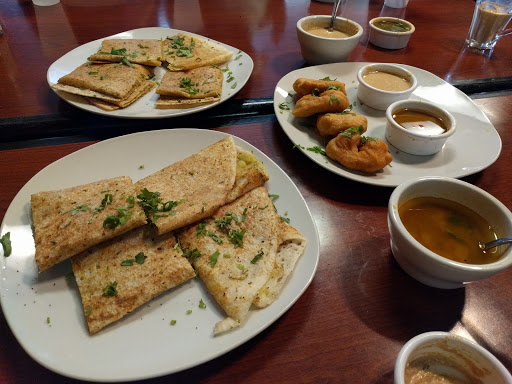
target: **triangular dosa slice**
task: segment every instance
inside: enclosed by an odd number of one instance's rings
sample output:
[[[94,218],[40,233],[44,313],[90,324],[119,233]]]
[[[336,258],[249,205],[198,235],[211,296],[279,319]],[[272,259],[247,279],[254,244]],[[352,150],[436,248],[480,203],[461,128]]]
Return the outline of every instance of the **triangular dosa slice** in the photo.
[[[176,245],[176,241],[173,233],[157,236],[155,231],[151,224],[129,232],[92,248],[76,256],[72,260],[73,271],[81,295],[84,312],[89,332],[93,334],[124,316],[138,307],[171,288],[175,287],[195,276],[195,272],[186,258],[182,257],[182,251]]]
[[[277,252],[273,269],[269,279],[259,291],[253,303],[256,307],[261,308],[266,307],[276,300],[288,277],[292,272],[297,261],[304,252],[306,247],[307,242],[306,238],[302,235],[293,227],[284,221],[280,222],[280,243]]]
[[[152,39],[104,39],[102,43],[101,47],[97,53],[90,56],[90,60],[94,62],[120,62],[125,59],[132,63],[153,66],[159,66],[163,63],[161,62],[162,44],[162,40]]]
[[[91,63],[85,63],[70,73],[58,79],[58,85],[66,85],[78,89],[75,93],[85,96],[90,96],[94,97],[94,95],[79,93],[79,90],[86,90],[98,92],[97,98],[102,98],[101,95],[106,95],[116,99],[124,99],[139,85],[149,77],[150,73],[144,66],[134,64],[130,66],[118,63],[101,64]],[[71,89],[66,91],[71,93]]]
[[[269,279],[274,265],[279,239],[279,227],[281,219],[276,213],[266,187],[258,187],[219,209],[212,218],[186,230],[180,236],[180,243],[189,255],[191,262],[209,291],[231,320],[222,320],[213,332],[217,335],[220,330],[226,330],[226,322],[232,327],[239,325],[246,317],[253,302],[259,291]]]
[[[169,37],[162,42],[162,60],[168,63],[167,68],[171,71],[178,71],[187,70],[200,67],[212,65],[218,65],[226,62],[231,59],[233,52],[216,43],[191,35],[180,33],[178,35]]]
[[[35,259],[40,271],[44,271],[52,266],[77,254],[96,244],[119,235],[147,223],[146,216],[142,208],[136,202],[136,191],[130,177],[117,177],[57,191],[41,192],[31,195],[31,204],[35,243]]]
[[[159,205],[169,202],[168,206],[174,205],[169,211],[163,212],[149,213],[149,219],[153,221],[157,227],[160,234],[188,225],[210,216],[220,207],[226,203],[235,199],[250,190],[264,184],[268,179],[268,174],[263,164],[252,153],[234,145],[233,137],[229,136],[184,159],[170,165],[150,175],[136,183],[136,187],[139,193],[145,189],[149,192],[158,193]]]

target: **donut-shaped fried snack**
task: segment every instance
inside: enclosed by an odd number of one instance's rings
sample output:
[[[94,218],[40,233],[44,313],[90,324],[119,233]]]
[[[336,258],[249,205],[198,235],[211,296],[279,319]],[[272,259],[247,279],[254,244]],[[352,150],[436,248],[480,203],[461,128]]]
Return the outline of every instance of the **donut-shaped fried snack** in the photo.
[[[309,95],[317,96],[327,90],[338,90],[346,95],[345,84],[338,81],[332,80],[318,80],[303,78],[299,78],[293,83],[293,88],[299,98],[300,97],[310,94]]]
[[[336,90],[327,90],[318,96],[308,95],[304,96],[298,100],[292,112],[295,117],[308,117],[318,113],[335,112],[343,112],[350,104],[350,103],[347,97],[343,92]]]
[[[344,131],[352,127],[363,127],[362,133],[366,132],[367,128],[367,119],[363,116],[356,112],[348,111],[349,110],[341,112],[321,114],[318,116],[316,125],[320,135],[326,137],[335,136]]]

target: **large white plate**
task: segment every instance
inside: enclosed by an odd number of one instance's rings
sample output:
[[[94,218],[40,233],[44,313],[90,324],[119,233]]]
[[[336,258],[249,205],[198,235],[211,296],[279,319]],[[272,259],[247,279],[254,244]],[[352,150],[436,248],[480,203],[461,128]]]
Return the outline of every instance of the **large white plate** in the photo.
[[[34,176],[17,194],[7,211],[0,230],[1,235],[10,231],[13,253],[8,257],[0,256],[0,299],[4,315],[15,336],[28,354],[45,367],[66,376],[91,381],[124,381],[142,379],[176,372],[210,360],[231,350],[260,333],[287,311],[306,289],[314,276],[319,258],[319,238],[312,216],[301,194],[288,176],[271,160],[255,147],[236,137],[235,142],[254,153],[267,167],[270,177],[267,185],[269,192],[281,196],[274,202],[280,215],[287,213],[292,223],[308,240],[307,248],[277,300],[267,308],[260,310],[252,309],[244,325],[230,333],[214,338],[212,334],[214,324],[225,316],[199,279],[194,279],[165,293],[93,336],[89,336],[84,319],[79,292],[71,274],[71,265],[67,261],[39,275],[34,259],[35,247],[31,228],[30,197],[34,192],[64,188],[125,174],[136,181],[225,137],[225,133],[191,129],[174,129],[133,134],[100,142],[69,155],[53,163]],[[198,304],[201,299],[206,303],[207,309],[199,309]],[[173,326],[169,325],[172,319],[178,322]],[[186,310],[193,310],[188,316]]]
[[[224,80],[221,98],[219,102],[192,108],[178,109],[155,109],[155,103],[158,97],[154,89],[128,107],[108,112],[100,109],[90,104],[80,96],[54,90],[62,99],[79,108],[97,114],[122,118],[164,118],[185,115],[202,111],[216,106],[234,96],[247,82],[252,72],[254,66],[251,57],[241,50],[217,41],[208,39],[218,44],[233,52],[232,58],[228,63],[218,66],[223,69],[230,68],[224,72]],[[109,38],[140,39],[164,39],[168,36],[172,36],[182,32],[205,39],[209,38],[192,33],[174,29],[155,27],[151,27],[127,31],[115,35],[102,38],[79,46],[61,57],[50,66],[47,73],[47,80],[50,85],[57,83],[58,79],[74,70],[79,66],[86,62],[88,57],[100,50],[102,40]],[[157,67],[153,69],[157,81],[161,80],[166,71],[165,67]],[[229,71],[234,80],[227,82]]]
[[[482,111],[463,93],[445,81],[429,72],[411,66],[401,65],[416,76],[419,84],[410,99],[427,100],[442,106],[456,118],[457,131],[447,142],[440,152],[431,156],[414,156],[400,151],[388,143],[389,151],[393,157],[392,163],[381,171],[374,174],[367,174],[345,168],[338,163],[323,155],[308,151],[307,148],[319,146],[325,149],[325,141],[316,131],[314,118],[296,118],[292,115],[293,103],[289,104],[290,110],[283,111],[278,104],[291,101],[288,92],[294,93],[292,85],[297,78],[305,78],[320,79],[328,76],[346,84],[347,95],[353,106],[354,111],[360,113],[368,119],[368,129],[365,135],[385,139],[385,130],[386,124],[385,111],[379,111],[360,104],[357,98],[357,71],[363,66],[370,63],[338,63],[309,67],[293,71],[282,78],[276,86],[274,96],[274,109],[279,122],[287,136],[312,160],[333,173],[357,181],[374,185],[394,187],[411,178],[422,176],[443,176],[459,178],[481,171],[493,163],[498,157],[501,151],[501,140],[496,130]]]

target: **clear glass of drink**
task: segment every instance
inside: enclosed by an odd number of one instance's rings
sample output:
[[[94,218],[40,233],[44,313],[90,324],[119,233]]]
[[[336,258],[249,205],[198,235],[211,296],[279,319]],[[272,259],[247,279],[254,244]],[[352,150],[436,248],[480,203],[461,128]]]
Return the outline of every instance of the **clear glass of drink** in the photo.
[[[471,47],[483,50],[493,49],[498,39],[504,36],[512,33],[512,28],[506,29],[505,28],[512,17],[512,0],[476,0],[474,14],[468,35],[465,42]]]

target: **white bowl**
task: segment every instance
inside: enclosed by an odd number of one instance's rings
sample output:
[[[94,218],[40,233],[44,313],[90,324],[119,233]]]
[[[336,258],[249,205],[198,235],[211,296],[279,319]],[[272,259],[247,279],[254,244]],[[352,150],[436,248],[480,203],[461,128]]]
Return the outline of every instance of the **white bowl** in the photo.
[[[415,29],[414,25],[406,20],[390,17],[377,17],[369,21],[369,41],[376,46],[387,49],[399,49],[403,48],[407,45],[409,40]],[[402,32],[397,32],[385,30],[378,27],[373,24],[381,20],[389,20],[389,21],[402,23],[410,27],[410,30]]]
[[[388,106],[397,101],[401,100],[408,99],[412,93],[416,88],[418,84],[416,77],[409,71],[397,65],[393,64],[379,63],[381,64],[371,64],[364,66],[358,71],[357,76],[359,84],[357,88],[357,97],[363,104],[378,110],[386,110]],[[394,74],[409,80],[412,84],[410,88],[403,91],[387,91],[376,88],[366,83],[363,78],[363,77],[367,72],[380,71]]]
[[[453,116],[446,110],[430,102],[418,100],[404,100],[393,103],[386,109],[386,118],[387,122],[386,129],[386,138],[393,146],[402,151],[414,155],[432,155],[440,151],[450,136],[454,134],[456,130],[456,122]],[[413,109],[427,112],[442,119],[448,127],[444,133],[430,136],[413,132],[403,127],[393,119],[393,113],[398,110],[405,108]]]
[[[407,367],[424,361],[430,362],[429,367],[430,371],[447,374],[464,382],[476,382],[484,384],[512,384],[512,377],[504,365],[491,353],[479,345],[466,338],[445,332],[427,332],[414,337],[405,344],[399,353],[395,363],[394,384],[408,384],[412,381],[407,380],[405,372]]]
[[[316,26],[329,27],[332,16],[324,15],[313,15],[302,18],[298,21],[296,26],[298,39],[301,47],[302,56],[308,64],[314,65],[346,61],[359,42],[363,32],[363,28],[357,23],[348,19],[337,17],[335,23],[335,29],[351,34],[351,36],[344,38],[335,38],[321,37],[310,33],[305,30],[310,26]]]
[[[502,254],[500,260],[487,264],[467,264],[450,260],[431,251],[416,240],[405,227],[399,215],[399,207],[407,201],[417,197],[429,196],[451,200],[471,208],[491,225],[499,237],[503,237],[512,233],[512,213],[496,198],[479,188],[463,181],[446,177],[437,177],[433,176],[412,179],[400,184],[391,194],[388,205],[388,226],[390,234],[391,249],[395,259],[404,271],[418,281],[429,286],[446,289],[459,288],[470,282],[481,280],[501,272],[512,265],[512,246],[508,245],[501,246],[499,250]]]

